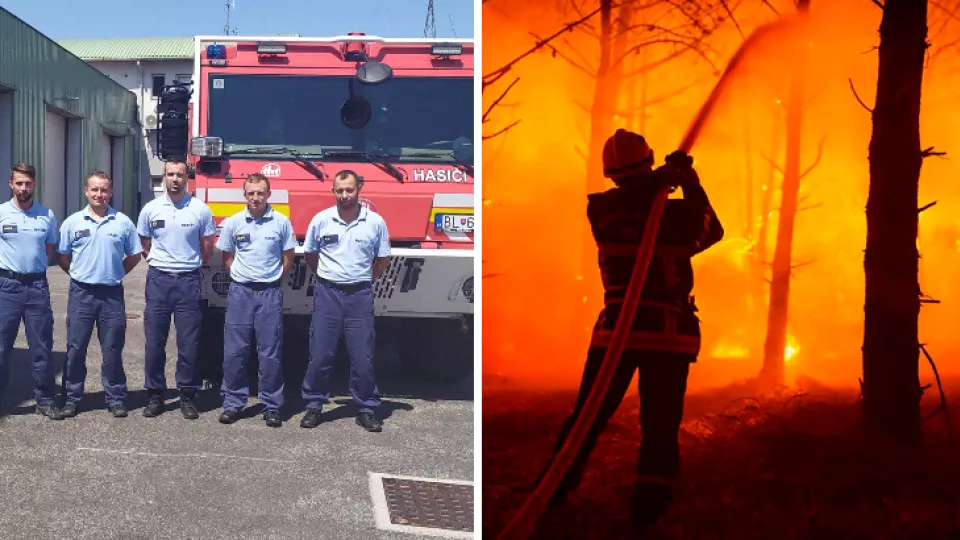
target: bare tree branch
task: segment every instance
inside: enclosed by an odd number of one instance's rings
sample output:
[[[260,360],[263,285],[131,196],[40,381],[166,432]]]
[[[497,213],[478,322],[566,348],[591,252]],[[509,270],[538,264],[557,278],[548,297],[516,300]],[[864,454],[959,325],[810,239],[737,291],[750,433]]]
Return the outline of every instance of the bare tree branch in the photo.
[[[488,140],[501,135],[505,133],[510,129],[517,125],[521,121],[518,119],[502,129],[491,135],[482,137],[482,140]]]
[[[848,78],[849,84],[854,96],[860,105],[866,110],[872,114],[873,110],[864,103],[859,96],[856,91],[851,78]]]
[[[776,163],[773,159],[762,153],[760,153],[760,157],[766,161],[771,167],[782,175],[785,175],[783,168]]]
[[[932,201],[934,202],[929,203],[918,209],[918,214],[930,208],[936,204],[937,204],[937,201]]]
[[[739,24],[736,20],[731,9],[728,4],[726,0],[720,0],[719,2],[722,7],[725,11],[742,39],[745,39],[745,36]]]
[[[567,32],[571,31],[579,25],[585,22],[600,12],[602,8],[598,7],[587,15],[577,20],[565,25],[559,30],[553,34],[535,44],[532,48],[528,50],[501,67],[483,76],[482,89],[494,83],[506,74],[515,65],[526,57],[540,49],[554,39]]]
[[[932,146],[925,149],[921,152],[921,157],[924,158],[932,156],[942,156],[946,155],[946,152],[942,152],[934,151],[934,147]]]
[[[807,169],[799,175],[799,179],[803,179],[813,171],[818,165],[822,157],[823,149],[824,144],[826,139],[826,135],[819,140],[817,147],[817,154],[815,159]]]
[[[516,78],[501,94],[487,109],[482,116],[482,122],[486,122],[490,113],[505,97],[510,90],[518,83],[520,79]]]
[[[810,260],[794,264],[793,263],[790,267],[791,269],[795,269],[799,268],[813,264],[816,260],[817,259],[812,259]]]
[[[823,206],[824,203],[820,202],[822,203],[817,203],[810,205],[799,207],[797,208],[797,212],[800,212],[817,208]]]
[[[553,46],[549,44],[545,44],[545,47],[550,49],[554,57],[558,56],[568,62],[572,66],[576,68],[592,78],[597,76],[596,70],[592,70],[579,64],[568,56],[563,53]],[[540,37],[531,32],[530,35],[542,41]]]
[[[872,0],[873,3],[879,7],[880,7],[881,10],[885,9],[885,6],[878,0]]]
[[[623,76],[626,78],[641,74],[655,69],[672,61],[689,52],[690,52],[690,49],[684,48],[673,52],[664,57],[639,67],[630,72],[624,74]]]
[[[779,16],[780,15],[778,10],[771,4],[770,4],[769,0],[761,0],[762,4],[767,6],[771,10],[773,11],[775,15]]]

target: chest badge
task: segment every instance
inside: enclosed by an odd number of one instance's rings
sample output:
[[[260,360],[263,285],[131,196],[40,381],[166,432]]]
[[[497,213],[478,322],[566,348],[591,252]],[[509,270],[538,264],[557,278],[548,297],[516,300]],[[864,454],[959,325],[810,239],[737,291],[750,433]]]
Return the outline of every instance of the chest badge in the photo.
[[[16,233],[18,232],[17,227],[16,225],[3,225],[2,228],[2,233],[5,234],[12,233]]]
[[[165,227],[165,220],[152,220],[151,223],[151,228],[156,229],[160,229]]]
[[[250,235],[248,234],[238,234],[235,238],[235,242],[239,244],[244,243],[249,243],[250,241]]]
[[[338,243],[339,239],[339,235],[333,234],[335,235],[326,235],[322,236],[318,245],[323,246],[332,245]]]
[[[75,235],[75,239],[79,239],[89,237],[90,235],[90,230],[88,229],[83,229],[85,230],[76,231]]]

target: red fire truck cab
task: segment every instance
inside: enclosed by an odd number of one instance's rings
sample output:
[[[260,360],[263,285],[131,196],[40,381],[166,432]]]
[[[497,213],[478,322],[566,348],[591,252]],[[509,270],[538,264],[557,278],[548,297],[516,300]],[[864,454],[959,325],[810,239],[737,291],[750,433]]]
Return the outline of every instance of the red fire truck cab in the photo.
[[[473,222],[474,48],[472,40],[392,39],[353,33],[329,38],[297,38],[214,36],[195,38],[195,68],[183,130],[178,129],[176,107],[160,101],[160,158],[185,154],[193,176],[191,191],[210,206],[216,222],[245,209],[243,186],[246,175],[260,172],[270,180],[272,208],[290,217],[299,243],[294,269],[284,279],[285,324],[302,329],[302,335],[288,337],[287,351],[307,352],[307,322],[312,309],[313,276],[303,259],[303,243],[309,222],[319,212],[336,204],[332,191],[333,176],[342,169],[354,170],[364,181],[360,202],[384,217],[391,235],[391,266],[374,285],[379,353],[389,346],[403,364],[432,379],[459,380],[473,372]],[[229,281],[218,250],[203,267],[204,328],[201,347],[205,358],[222,360],[223,318]],[[189,131],[189,146],[183,136]]]

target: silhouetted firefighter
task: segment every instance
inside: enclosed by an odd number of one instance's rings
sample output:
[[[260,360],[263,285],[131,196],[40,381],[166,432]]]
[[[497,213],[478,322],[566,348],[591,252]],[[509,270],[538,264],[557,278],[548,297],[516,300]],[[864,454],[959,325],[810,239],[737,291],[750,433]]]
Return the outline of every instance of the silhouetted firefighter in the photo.
[[[638,477],[632,505],[636,525],[642,529],[658,521],[673,502],[672,487],[681,473],[678,434],[682,416],[690,363],[696,362],[700,347],[700,323],[692,295],[693,273],[691,258],[721,240],[724,231],[692,166],[692,159],[680,150],[667,157],[667,164],[653,170],[654,153],[643,136],[620,129],[606,141],[602,156],[605,176],[612,179],[617,187],[588,196],[587,214],[598,249],[605,305],[595,325],[575,409],[560,431],[553,454],[558,453],[585,403],[602,364],[626,294],[652,202],[663,182],[682,189],[683,198],[667,200],[637,312],[615,375],[595,421],[579,453],[550,503],[555,508],[579,485],[587,460],[601,433],[623,399],[635,371],[639,368],[640,416],[642,439],[637,469]]]

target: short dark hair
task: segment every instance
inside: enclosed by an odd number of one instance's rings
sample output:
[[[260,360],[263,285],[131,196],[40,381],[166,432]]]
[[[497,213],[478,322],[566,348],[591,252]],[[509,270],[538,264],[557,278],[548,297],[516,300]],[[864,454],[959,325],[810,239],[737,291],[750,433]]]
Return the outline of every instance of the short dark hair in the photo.
[[[339,171],[334,175],[333,180],[337,180],[338,179],[343,180],[352,177],[355,179],[356,183],[358,189],[361,188],[364,182],[363,178],[354,171],[349,169],[344,169]]]
[[[85,186],[89,186],[89,180],[92,178],[97,178],[107,180],[109,185],[112,190],[112,180],[109,175],[109,174],[103,171],[97,170],[88,176],[87,180],[85,182]]]
[[[268,178],[264,175],[260,173],[252,173],[246,177],[243,188],[245,193],[245,187],[247,183],[265,183],[268,191],[270,190],[270,183]]]
[[[36,181],[36,172],[35,168],[31,165],[25,162],[20,162],[12,167],[11,172],[10,180],[13,181],[15,173],[19,173],[28,176],[32,181]]]
[[[169,164],[178,165],[182,165],[186,168],[188,168],[188,166],[186,162],[182,160],[174,159],[164,162],[164,171],[165,173],[166,166]]]

